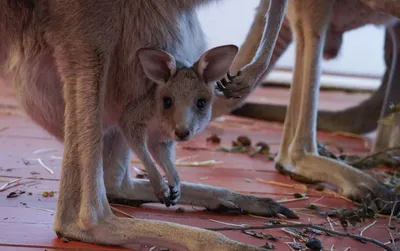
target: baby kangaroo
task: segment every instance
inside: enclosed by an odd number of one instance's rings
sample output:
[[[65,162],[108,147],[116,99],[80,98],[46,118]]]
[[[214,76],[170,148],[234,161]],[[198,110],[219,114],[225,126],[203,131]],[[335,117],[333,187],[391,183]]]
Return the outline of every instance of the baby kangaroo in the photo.
[[[175,156],[175,142],[188,140],[207,126],[210,120],[214,95],[214,82],[221,79],[227,72],[238,50],[233,44],[214,48],[204,53],[193,67],[178,68],[177,63],[172,55],[164,51],[153,49],[138,49],[138,57],[142,67],[148,79],[155,83],[148,93],[141,98],[127,105],[121,117],[132,118],[128,120],[122,119],[121,128],[128,130],[130,137],[130,146],[145,166],[148,172],[150,182],[158,199],[168,207],[176,204],[180,196],[180,179],[174,164]],[[168,180],[168,186],[156,168],[150,158],[148,151],[164,170]],[[151,83],[142,83],[146,85]]]
[[[218,233],[197,228],[160,221],[122,218],[116,217],[111,210],[108,199],[125,200],[144,203],[161,201],[168,206],[180,203],[204,207],[213,210],[229,209],[242,211],[257,215],[274,216],[280,213],[292,218],[298,218],[293,212],[271,199],[235,193],[225,188],[180,182],[174,166],[174,142],[189,139],[208,124],[214,99],[224,97],[214,96],[215,81],[224,77],[238,49],[232,45],[218,47],[205,52],[206,45],[195,8],[212,0],[113,0],[8,0],[0,4],[0,77],[13,84],[22,107],[33,120],[65,145],[60,181],[59,194],[54,226],[57,235],[73,240],[110,245],[141,244],[155,245],[177,250],[238,251],[262,250],[256,247],[234,241]],[[130,156],[132,149],[147,168],[150,180],[133,179],[130,173]],[[163,180],[151,157],[166,171],[168,183]],[[249,71],[245,69],[240,79],[250,76]]]

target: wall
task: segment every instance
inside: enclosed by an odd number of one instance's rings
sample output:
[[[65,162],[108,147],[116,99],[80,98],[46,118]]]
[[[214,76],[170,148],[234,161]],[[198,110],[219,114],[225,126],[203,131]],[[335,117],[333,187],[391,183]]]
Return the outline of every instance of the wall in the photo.
[[[337,59],[323,62],[322,65],[323,70],[331,72],[340,73],[359,74],[374,75],[379,77],[384,73],[383,50],[383,42],[384,28],[369,25],[362,28],[346,33],[344,37],[343,47],[340,54]],[[226,0],[203,7],[199,8],[199,16],[210,47],[232,43],[239,46],[242,44],[251,24],[259,0]],[[321,81],[322,85],[341,86],[357,85],[358,88],[367,89],[375,89],[380,82],[380,79],[370,80],[361,79],[337,78],[333,79],[332,76],[323,76]],[[293,68],[295,53],[293,43],[277,63],[276,67],[284,67]],[[291,75],[280,72],[274,72],[271,79],[285,82],[291,79]]]

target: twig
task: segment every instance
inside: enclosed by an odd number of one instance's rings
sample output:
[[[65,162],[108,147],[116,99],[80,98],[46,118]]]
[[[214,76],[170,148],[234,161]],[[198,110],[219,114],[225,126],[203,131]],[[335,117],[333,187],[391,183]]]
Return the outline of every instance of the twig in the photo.
[[[306,196],[305,197],[297,198],[287,199],[283,199],[276,201],[281,204],[285,203],[294,202],[305,200],[307,200],[310,198]]]
[[[298,189],[303,191],[307,191],[307,189],[306,185],[302,184],[289,184],[273,181],[268,181],[258,178],[256,178],[256,181],[267,184],[272,185],[278,186],[291,188]]]
[[[205,160],[207,161],[201,161],[185,162],[181,162],[175,161],[175,165],[178,166],[196,167],[207,166],[212,166],[214,165],[223,163],[223,161],[209,160]],[[139,160],[131,160],[131,163],[143,163]]]
[[[336,231],[335,230],[332,223],[331,219],[328,215],[327,218],[327,220],[330,226],[332,231]]]
[[[221,224],[230,226],[241,227],[245,227],[249,226],[245,224],[239,224],[241,225],[237,224],[229,223],[216,220],[212,219],[207,219],[210,221]]]
[[[396,198],[395,203],[391,211],[391,214],[388,221],[388,227],[391,228],[391,222],[394,212],[395,209],[398,202],[397,195]]]
[[[362,230],[360,233],[360,236],[362,236],[365,231],[369,228],[376,224],[377,221],[375,219],[375,221],[368,225],[364,228]]]
[[[44,162],[40,159],[42,158],[39,158],[37,159],[40,165],[51,174],[54,174],[54,171],[50,168],[44,164]]]
[[[11,185],[20,181],[21,179],[22,181],[22,178],[18,178],[18,179],[13,180],[9,182],[8,182],[2,186],[0,188],[0,192],[4,191],[5,190]]]
[[[291,251],[295,251],[291,246],[290,244],[294,243],[292,242],[286,242],[284,243],[288,246]]]
[[[285,228],[309,228],[325,232],[329,234],[344,237],[348,237],[357,240],[365,242],[369,242],[374,244],[388,251],[392,251],[394,250],[387,246],[383,243],[375,239],[358,235],[356,234],[334,231],[321,226],[310,224],[275,224],[275,225],[253,226],[244,227],[238,228],[229,227],[223,228],[206,228],[207,230],[216,231],[234,231],[234,230],[238,231],[256,229],[262,229]]]
[[[46,153],[55,152],[58,150],[54,148],[44,148],[42,149],[38,149],[33,152],[33,154],[41,154]]]
[[[27,206],[24,207],[34,209],[41,211],[49,212],[49,213],[53,214],[56,212],[50,209],[42,208]]]
[[[124,211],[118,209],[112,206],[109,207],[114,211],[119,213],[130,218],[137,218],[129,214],[124,212]]]
[[[384,153],[385,153],[396,150],[400,150],[400,147],[391,147],[393,148],[388,148],[384,150],[376,152],[372,154],[366,156],[358,160],[352,162],[346,163],[349,165],[354,165],[359,164],[368,159],[376,157]]]
[[[396,247],[394,238],[390,229],[388,230],[391,242],[392,243],[394,247]]]

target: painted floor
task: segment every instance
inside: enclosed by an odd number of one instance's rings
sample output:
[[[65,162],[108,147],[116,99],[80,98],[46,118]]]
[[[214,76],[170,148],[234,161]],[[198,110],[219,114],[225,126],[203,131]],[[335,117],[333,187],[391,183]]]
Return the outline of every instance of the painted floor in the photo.
[[[11,90],[0,84],[0,187],[7,183],[16,179],[20,180],[0,193],[0,251],[73,250],[127,250],[123,248],[105,247],[76,242],[65,242],[57,238],[52,228],[56,206],[62,152],[63,146],[27,118],[19,107]],[[317,224],[323,223],[326,228],[344,232],[337,218],[320,216],[304,208],[312,202],[322,209],[352,207],[354,204],[332,193],[315,191],[276,172],[274,162],[265,157],[251,157],[245,154],[217,151],[218,147],[228,145],[240,135],[246,135],[254,142],[263,141],[269,145],[272,153],[276,153],[280,143],[282,126],[278,123],[268,123],[231,116],[224,116],[223,118],[211,123],[207,129],[193,140],[178,147],[178,159],[185,158],[184,162],[205,161],[217,161],[217,164],[201,166],[178,166],[181,180],[198,183],[222,186],[238,192],[258,195],[279,200],[298,214],[301,222]],[[259,226],[273,219],[250,216],[228,215],[204,212],[202,208],[183,206],[185,212],[177,212],[178,205],[168,209],[156,204],[151,204],[138,208],[114,205],[117,210],[122,210],[124,214],[116,213],[122,217],[132,217],[162,220],[206,228],[230,227],[243,224]],[[334,152],[340,146],[346,153],[367,154],[371,143],[371,138],[362,139],[330,133],[318,132],[318,140],[328,146]],[[224,231],[223,234],[233,239],[261,246],[268,242],[275,245],[275,250],[296,250],[285,243],[295,241],[303,245],[301,241],[278,228],[270,230],[254,230],[272,235],[280,239],[276,241],[253,237],[240,231]],[[388,228],[388,217],[379,217],[348,228],[349,232],[358,234],[362,231],[363,236],[374,238],[381,242],[388,242],[392,237],[396,238],[395,231]],[[360,242],[350,238],[311,233],[322,242],[325,250],[383,250],[375,245]],[[323,92],[321,96],[320,107],[331,109],[341,109],[355,104],[369,95],[365,94],[354,94],[334,92]],[[286,103],[288,98],[288,90],[284,89],[268,88],[257,91],[250,99],[258,102]],[[213,134],[217,134],[221,139],[221,145],[208,144],[206,139]],[[132,246],[133,250],[160,250],[154,247]],[[137,170],[143,168],[132,156],[132,169]],[[307,193],[306,199],[295,199],[293,193]],[[14,198],[6,198],[9,193],[23,191],[24,193]],[[44,197],[44,193],[54,191],[54,197]],[[50,173],[45,167],[51,169],[54,173]],[[389,247],[394,248],[391,243]]]

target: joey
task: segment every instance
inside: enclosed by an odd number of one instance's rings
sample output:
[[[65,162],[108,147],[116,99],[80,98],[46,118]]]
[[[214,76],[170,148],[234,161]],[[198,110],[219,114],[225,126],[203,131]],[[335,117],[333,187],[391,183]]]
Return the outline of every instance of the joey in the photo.
[[[129,139],[131,147],[148,171],[149,179],[160,202],[168,206],[176,204],[180,197],[180,179],[174,164],[175,160],[175,142],[187,141],[207,126],[210,120],[215,91],[215,81],[221,79],[229,69],[230,65],[238,50],[235,45],[227,45],[213,48],[204,53],[194,65],[178,68],[179,64],[172,55],[162,50],[143,48],[138,50],[138,56],[142,67],[148,79],[154,84],[154,88],[144,100],[131,103],[126,107],[121,120],[122,129]],[[149,158],[149,153],[165,172],[168,182],[166,183]],[[132,117],[136,119],[127,119]]]

